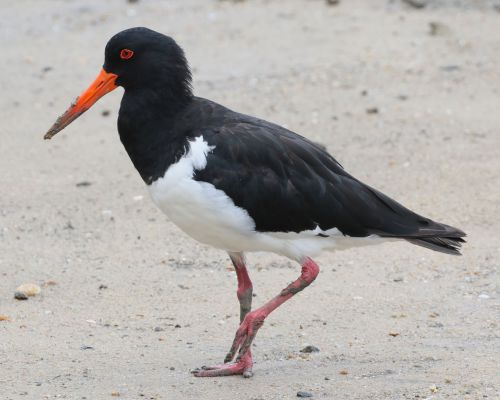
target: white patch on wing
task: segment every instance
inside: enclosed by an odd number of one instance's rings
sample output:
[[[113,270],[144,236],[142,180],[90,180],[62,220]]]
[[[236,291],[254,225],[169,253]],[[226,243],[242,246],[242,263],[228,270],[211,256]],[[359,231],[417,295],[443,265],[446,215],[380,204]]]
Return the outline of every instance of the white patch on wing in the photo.
[[[188,151],[178,162],[170,166],[163,177],[156,180],[148,187],[154,202],[176,225],[193,238],[203,243],[232,252],[257,251],[270,251],[298,260],[304,257],[317,255],[325,250],[337,250],[359,246],[379,243],[388,240],[375,236],[357,238],[345,236],[336,227],[323,232],[318,226],[313,230],[299,232],[255,232],[255,223],[246,210],[236,206],[230,197],[210,183],[193,180],[194,171],[206,168],[208,155],[215,147],[210,145],[200,136],[189,143]],[[329,236],[327,237],[317,236],[320,234]]]

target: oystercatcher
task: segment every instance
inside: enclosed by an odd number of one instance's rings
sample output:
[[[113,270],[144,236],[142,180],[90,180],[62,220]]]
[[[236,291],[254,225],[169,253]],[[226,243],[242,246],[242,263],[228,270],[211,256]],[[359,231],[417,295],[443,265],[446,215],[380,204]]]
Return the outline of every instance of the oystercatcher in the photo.
[[[224,364],[193,370],[195,376],[204,377],[240,374],[246,377],[251,376],[253,363],[250,347],[258,330],[271,312],[313,282],[320,270],[311,257],[323,251],[375,244],[391,240],[402,240],[448,254],[458,255],[465,232],[416,214],[382,193],[351,176],[325,149],[303,137],[278,125],[230,110],[216,103],[193,95],[191,85],[191,73],[183,51],[172,38],[146,28],[139,27],[122,31],[111,38],[105,47],[105,63],[97,78],[56,122],[44,136],[48,140],[88,109],[102,96],[119,86],[124,88],[118,119],[118,129],[121,140],[135,167],[146,184],[154,202],[176,225],[196,240],[227,251],[236,271],[238,284],[237,295],[240,305],[240,324]],[[251,312],[252,284],[246,268],[244,252],[269,251],[297,261],[302,266],[301,275],[263,306]]]

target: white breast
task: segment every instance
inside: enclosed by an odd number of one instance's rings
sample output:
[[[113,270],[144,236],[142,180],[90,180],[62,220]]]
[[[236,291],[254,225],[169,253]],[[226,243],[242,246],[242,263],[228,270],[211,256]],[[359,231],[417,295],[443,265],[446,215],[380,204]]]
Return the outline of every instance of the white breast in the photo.
[[[189,151],[176,163],[170,166],[163,177],[158,179],[149,186],[150,193],[157,206],[178,226],[192,237],[201,242],[230,251],[241,251],[241,247],[255,234],[255,223],[245,210],[236,206],[230,198],[222,191],[217,189],[211,184],[194,180],[193,177],[195,170],[202,170],[206,165],[207,161],[206,156],[214,147],[209,145],[200,136],[190,143]]]
[[[154,203],[180,228],[193,238],[203,243],[232,252],[253,251],[271,251],[298,260],[305,256],[313,256],[324,250],[342,249],[355,246],[378,243],[382,238],[349,238],[336,229],[324,232],[318,229],[296,233],[291,232],[285,233],[275,232],[263,233],[255,231],[255,223],[246,210],[236,206],[231,198],[211,184],[194,180],[194,171],[205,169],[207,162],[207,154],[213,150],[215,146],[211,146],[200,136],[189,143],[189,150],[178,162],[170,166],[163,177],[156,180],[148,187]],[[327,234],[328,238],[318,236],[318,233]]]

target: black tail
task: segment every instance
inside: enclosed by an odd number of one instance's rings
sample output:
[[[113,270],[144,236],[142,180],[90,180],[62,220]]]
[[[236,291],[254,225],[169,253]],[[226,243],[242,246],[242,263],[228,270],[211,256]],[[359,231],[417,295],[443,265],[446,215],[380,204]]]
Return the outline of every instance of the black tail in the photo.
[[[448,225],[437,222],[417,214],[398,203],[382,193],[372,188],[367,187],[378,199],[385,207],[378,210],[380,215],[383,215],[385,223],[380,230],[373,230],[372,233],[377,234],[383,237],[390,237],[404,239],[414,244],[436,251],[453,255],[461,255],[460,250],[462,245],[465,241],[466,233],[461,230]]]
[[[426,219],[424,226],[420,225],[417,232],[404,238],[412,243],[429,249],[453,255],[461,255],[460,251],[462,244],[466,241],[462,238],[467,235],[461,230],[448,225],[443,224],[427,219]]]
[[[410,242],[417,245],[433,250],[453,255],[461,255],[460,251],[462,243],[465,243],[466,241],[460,237],[428,237],[430,238],[407,239]],[[466,235],[462,232],[463,236]]]

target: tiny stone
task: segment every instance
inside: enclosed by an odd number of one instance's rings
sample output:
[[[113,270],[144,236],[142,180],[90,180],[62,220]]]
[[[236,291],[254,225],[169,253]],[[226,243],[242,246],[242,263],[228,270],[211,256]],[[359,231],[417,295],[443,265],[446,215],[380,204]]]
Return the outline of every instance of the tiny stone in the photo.
[[[339,371],[339,374],[342,375],[348,375],[348,371],[345,369],[343,369]]]
[[[372,107],[367,109],[366,108],[366,113],[369,114],[377,114],[379,111],[377,107]]]
[[[435,36],[447,33],[449,30],[445,25],[439,22],[438,22],[433,21],[429,23],[429,35],[434,36]]]
[[[108,287],[108,286],[104,284],[100,284],[102,285],[99,285],[98,289],[100,290],[107,289]]]
[[[308,345],[299,351],[302,353],[313,353],[321,351],[316,347],[312,345]]]
[[[298,391],[297,393],[297,397],[302,398],[309,398],[313,397],[313,394],[309,392],[305,391]]]
[[[91,346],[85,345],[83,345],[79,348],[82,350],[92,350],[95,349]]]
[[[444,71],[449,72],[456,71],[460,69],[460,66],[456,65],[444,65],[446,66],[441,66],[440,69]]]
[[[155,327],[154,330],[155,332],[159,332],[164,331],[164,329],[160,327]]]
[[[15,299],[20,300],[28,300],[28,296],[24,293],[19,291],[15,291],[14,296]]]
[[[16,292],[20,292],[26,294],[24,295],[29,296],[31,297],[36,295],[40,293],[41,289],[38,285],[30,283],[26,283],[28,284],[23,284],[19,286],[16,290]]]
[[[76,182],[76,187],[87,187],[91,185],[92,183],[88,181],[82,181],[77,183]]]
[[[173,327],[176,328],[181,328],[181,325],[177,324]]]
[[[340,0],[326,0],[326,4],[329,5],[336,5],[340,4]]]
[[[101,113],[102,116],[105,117],[109,116],[110,114],[110,110],[103,110]]]

